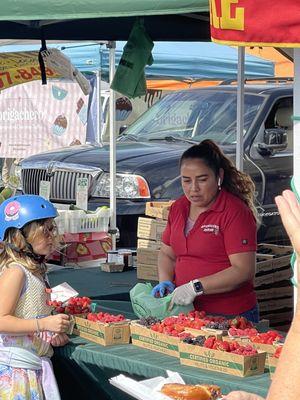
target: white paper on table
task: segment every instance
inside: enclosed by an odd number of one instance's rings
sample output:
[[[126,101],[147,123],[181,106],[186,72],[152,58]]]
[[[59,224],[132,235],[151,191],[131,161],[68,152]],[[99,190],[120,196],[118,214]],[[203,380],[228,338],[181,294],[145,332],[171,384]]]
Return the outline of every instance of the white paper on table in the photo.
[[[51,289],[51,296],[50,294],[51,301],[58,301],[65,302],[69,300],[70,298],[78,296],[79,293],[74,289],[66,282],[63,283],[58,285],[52,288]]]
[[[125,392],[135,398],[139,400],[170,400],[170,397],[167,396],[160,392],[163,385],[169,383],[179,383],[183,384],[185,383],[179,374],[175,372],[171,371],[167,371],[167,379],[161,376],[145,380],[139,381],[129,378],[121,374],[117,376],[110,379],[109,382],[114,386]]]

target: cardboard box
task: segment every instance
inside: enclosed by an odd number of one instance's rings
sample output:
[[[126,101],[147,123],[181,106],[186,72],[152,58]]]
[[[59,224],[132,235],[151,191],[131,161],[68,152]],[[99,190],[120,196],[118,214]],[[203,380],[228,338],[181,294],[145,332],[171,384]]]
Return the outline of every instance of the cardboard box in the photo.
[[[159,250],[148,249],[138,248],[137,251],[137,261],[138,265],[142,264],[147,265],[152,265],[157,266],[158,264],[158,258]]]
[[[170,207],[174,201],[169,201],[167,202],[147,202],[146,205],[145,215],[152,217],[162,219],[167,221],[168,217]]]
[[[114,323],[105,323],[89,321],[89,320],[75,316],[75,325],[73,330],[73,334],[74,334],[98,344],[105,346],[113,345],[128,344],[130,340],[130,321],[128,320],[123,321]]]
[[[161,242],[157,242],[153,240],[145,239],[138,239],[137,244],[137,248],[142,248],[155,250],[159,250],[161,246]]]
[[[293,309],[291,308],[290,310],[277,313],[270,312],[265,314],[266,316],[269,320],[271,325],[274,326],[274,325],[289,321],[291,324],[293,317]]]
[[[271,270],[267,273],[260,273],[256,274],[254,282],[254,285],[256,288],[262,285],[277,283],[277,282],[291,279],[293,275],[293,272],[291,267],[289,266],[285,266],[287,267]]]
[[[263,312],[264,318],[266,314],[266,313],[271,311],[272,310],[278,310],[286,308],[292,308],[294,303],[293,298],[294,297],[285,297],[287,298],[276,299],[272,299],[264,301],[259,302],[259,309],[262,314]]]
[[[166,227],[167,223],[167,221],[160,221],[150,218],[139,217],[138,222],[138,229],[137,234],[138,238],[146,239],[150,239],[159,242],[161,242],[162,235]]]
[[[177,337],[170,336],[165,334],[156,332],[133,321],[130,326],[132,342],[133,345],[151,350],[165,354],[171,356],[179,358],[179,354],[178,345],[181,340]]]
[[[260,288],[256,288],[255,290],[258,301],[265,300],[280,298],[285,297],[289,297],[293,296],[293,292],[294,290],[292,284],[287,285],[286,281],[281,283],[287,286],[277,287],[270,287],[270,285],[266,286],[261,286]]]
[[[108,263],[102,263],[101,266],[101,271],[106,272],[114,273],[115,272],[123,272],[124,268],[124,264]]]
[[[258,244],[257,253],[257,257],[256,272],[258,273],[264,271],[273,272],[273,270],[281,268],[290,266],[290,260],[293,249],[291,246],[282,246],[271,244],[263,244]],[[264,253],[264,251],[268,251],[268,253]]]
[[[158,273],[158,267],[153,265],[137,264],[137,278],[141,280],[152,281],[157,281],[159,280]]]
[[[178,346],[179,350],[181,364],[212,371],[243,377],[256,375],[264,373],[266,354],[265,352],[259,352],[258,354],[251,356],[243,356],[222,351],[209,349],[199,346],[190,345],[182,342],[180,342]]]

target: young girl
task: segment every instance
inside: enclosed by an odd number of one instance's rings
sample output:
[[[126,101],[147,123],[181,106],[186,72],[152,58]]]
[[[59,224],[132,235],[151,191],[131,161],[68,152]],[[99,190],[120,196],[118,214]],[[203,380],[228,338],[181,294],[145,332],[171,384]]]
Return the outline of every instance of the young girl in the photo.
[[[58,244],[58,236],[54,222],[57,212],[53,205],[48,201],[39,196],[29,195],[23,195],[8,199],[0,205],[0,239],[1,243],[0,266],[0,400],[59,400],[60,398],[52,368],[50,358],[53,352],[51,345],[58,346],[66,344],[68,340],[66,332],[69,326],[69,317],[63,314],[51,315],[51,307],[46,304],[49,298],[45,278],[45,257],[51,253]]]

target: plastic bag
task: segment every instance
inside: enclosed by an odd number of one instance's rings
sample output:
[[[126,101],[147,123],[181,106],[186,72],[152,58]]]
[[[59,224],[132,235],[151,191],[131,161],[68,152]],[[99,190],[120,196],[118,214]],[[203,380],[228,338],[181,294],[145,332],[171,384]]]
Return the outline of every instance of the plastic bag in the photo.
[[[177,315],[180,313],[186,313],[194,309],[193,304],[185,306],[174,305],[171,311],[168,310],[169,305],[172,297],[172,293],[162,298],[156,298],[151,295],[152,287],[151,283],[137,283],[130,291],[130,297],[133,310],[136,315],[141,318],[152,316],[162,319],[169,316],[173,315]]]

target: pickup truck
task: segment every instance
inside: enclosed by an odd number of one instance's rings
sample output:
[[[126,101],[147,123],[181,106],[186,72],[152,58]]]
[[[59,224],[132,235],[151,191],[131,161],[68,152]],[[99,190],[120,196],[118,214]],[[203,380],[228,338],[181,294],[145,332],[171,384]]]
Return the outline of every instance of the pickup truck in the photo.
[[[145,113],[132,125],[119,136],[117,144],[117,224],[120,231],[120,246],[134,246],[136,242],[137,219],[144,214],[146,201],[176,199],[182,194],[179,173],[179,159],[184,150],[193,144],[208,137],[218,143],[229,157],[235,159],[236,139],[236,117],[237,87],[231,84],[176,92],[166,95]],[[265,83],[245,84],[244,129],[244,170],[250,174],[256,185],[256,198],[258,210],[262,219],[258,234],[258,241],[284,243],[286,237],[273,198],[290,185],[293,165],[293,124],[292,120],[293,106],[293,86],[287,82],[281,83]],[[109,145],[81,145],[38,154],[23,160],[21,167],[22,191],[28,194],[38,194],[40,180],[49,180],[51,184],[50,200],[56,203],[75,203],[75,182],[78,177],[87,177],[89,181],[89,209],[93,210],[100,206],[109,204]]]

